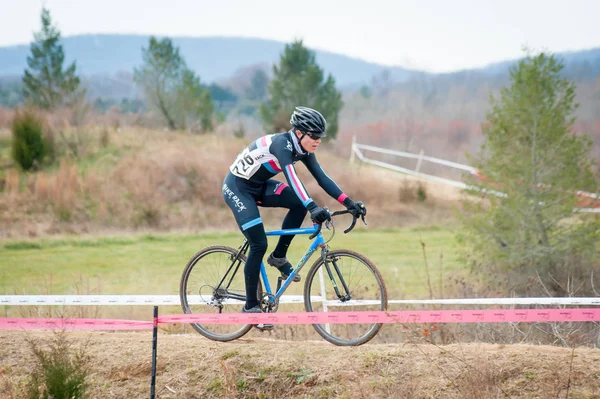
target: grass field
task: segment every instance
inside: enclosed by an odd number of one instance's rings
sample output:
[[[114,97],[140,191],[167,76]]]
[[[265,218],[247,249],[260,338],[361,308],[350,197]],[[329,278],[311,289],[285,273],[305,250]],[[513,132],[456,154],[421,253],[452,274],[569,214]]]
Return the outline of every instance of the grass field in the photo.
[[[176,234],[115,236],[107,237],[17,240],[0,240],[0,294],[177,294],[180,276],[184,267],[193,254],[204,247],[217,244],[239,247],[242,235],[230,232],[192,235]],[[432,284],[437,288],[445,273],[463,270],[464,266],[458,260],[453,233],[449,227],[410,228],[387,230],[370,230],[360,225],[351,234],[345,235],[339,229],[330,245],[332,249],[339,248],[351,249],[364,254],[379,267],[385,279],[391,299],[410,298],[420,298],[428,296],[427,276],[421,241],[425,244]],[[297,260],[308,245],[307,236],[297,236],[287,256],[293,261]],[[299,293],[303,284],[295,284],[288,293]],[[314,254],[301,273],[305,274],[316,258]],[[269,248],[275,248],[275,238],[271,238]]]

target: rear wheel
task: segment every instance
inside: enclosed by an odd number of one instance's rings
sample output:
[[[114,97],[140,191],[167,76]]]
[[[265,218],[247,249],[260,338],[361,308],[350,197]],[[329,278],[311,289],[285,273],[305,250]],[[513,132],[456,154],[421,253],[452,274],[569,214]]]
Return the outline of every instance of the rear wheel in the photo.
[[[183,272],[180,283],[180,300],[183,311],[187,314],[233,313],[240,313],[245,301],[245,288],[244,269],[246,258],[242,253],[238,256],[238,250],[225,246],[212,246],[204,249],[195,254],[188,263]],[[202,324],[192,323],[191,325],[198,333],[212,340],[221,341],[230,341],[242,337],[253,327],[248,324]],[[262,288],[259,280],[257,295],[259,301],[262,295]]]
[[[350,250],[334,250],[327,254],[325,264],[322,258],[318,259],[309,271],[305,281],[304,294],[305,307],[307,312],[319,312],[334,311],[339,312],[380,311],[387,310],[387,291],[382,277],[375,265],[365,256]],[[326,340],[336,345],[345,346],[355,346],[364,344],[373,338],[382,327],[381,323],[355,324],[313,324],[314,329]]]

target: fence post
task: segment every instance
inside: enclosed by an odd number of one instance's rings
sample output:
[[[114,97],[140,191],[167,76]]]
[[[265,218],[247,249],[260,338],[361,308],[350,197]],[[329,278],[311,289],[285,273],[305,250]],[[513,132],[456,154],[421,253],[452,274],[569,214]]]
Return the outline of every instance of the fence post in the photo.
[[[424,151],[425,150],[421,149],[417,163],[415,170],[416,173],[419,173],[420,167],[423,159]]]
[[[355,151],[356,137],[354,134],[352,137],[351,151],[350,158],[350,162],[353,163],[355,159]]]
[[[157,356],[157,337],[158,315],[158,306],[154,306],[153,329],[152,355],[152,367],[151,384],[150,399],[154,399],[155,397],[156,368]]]

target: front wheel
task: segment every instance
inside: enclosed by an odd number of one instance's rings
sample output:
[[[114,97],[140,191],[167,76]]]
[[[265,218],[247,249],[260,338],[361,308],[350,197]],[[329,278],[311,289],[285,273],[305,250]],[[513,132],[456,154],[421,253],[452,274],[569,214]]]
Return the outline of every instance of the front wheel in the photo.
[[[327,253],[326,262],[321,258],[316,261],[309,271],[305,281],[304,294],[305,308],[307,312],[344,311],[348,312],[369,311],[382,311],[387,310],[387,291],[382,276],[374,264],[364,256],[351,250],[335,250]],[[313,324],[314,329],[326,340],[336,345],[345,346],[359,346],[369,341],[380,331],[382,323],[365,323],[363,324]]]
[[[232,313],[240,313],[245,301],[244,269],[246,258],[243,254],[238,255],[238,250],[224,246],[211,246],[200,251],[194,255],[185,268],[181,278],[180,287],[180,298],[183,311],[187,314]],[[210,339],[218,341],[230,341],[242,337],[251,329],[253,325],[239,324],[200,324],[196,323],[190,325],[200,334]],[[260,300],[262,288],[259,281],[257,296]]]

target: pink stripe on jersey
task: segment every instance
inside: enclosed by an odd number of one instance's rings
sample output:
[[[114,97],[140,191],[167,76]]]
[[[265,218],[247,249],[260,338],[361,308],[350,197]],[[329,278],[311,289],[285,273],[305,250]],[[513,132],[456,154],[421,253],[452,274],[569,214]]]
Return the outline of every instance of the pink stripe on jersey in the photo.
[[[261,146],[263,147],[267,146],[267,143],[266,136],[262,136],[264,137],[261,137]]]
[[[295,173],[295,171],[293,167],[294,166],[290,164],[286,166],[291,181],[294,186],[295,191],[297,192],[303,202],[307,201],[308,197],[307,193],[304,190],[298,178]]]
[[[343,201],[347,198],[349,197],[346,194],[342,193],[337,199],[337,201],[341,204],[343,204]]]
[[[288,187],[288,185],[284,183],[281,183],[277,189],[276,188],[275,194],[278,195],[287,187]]]
[[[278,166],[276,162],[272,160],[271,160],[267,162],[269,163],[269,164],[275,171],[280,172],[283,170]]]

